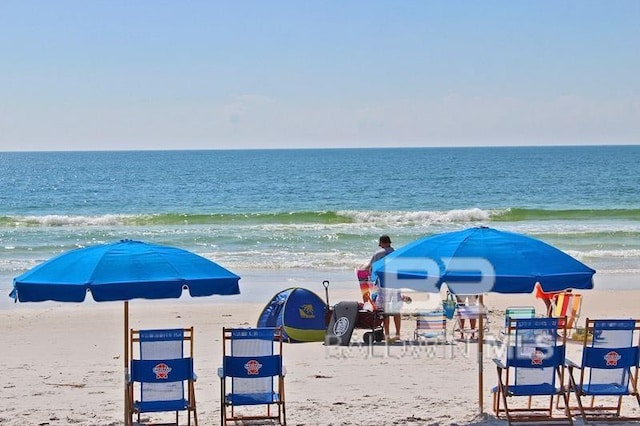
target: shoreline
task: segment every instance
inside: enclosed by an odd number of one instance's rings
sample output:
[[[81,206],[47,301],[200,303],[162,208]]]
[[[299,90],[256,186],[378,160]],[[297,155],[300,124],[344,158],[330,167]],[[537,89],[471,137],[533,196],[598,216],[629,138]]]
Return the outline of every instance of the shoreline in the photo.
[[[226,296],[213,296],[201,298],[191,298],[186,290],[178,300],[182,303],[207,303],[206,300],[212,297],[219,303],[260,303],[265,304],[276,294],[282,290],[293,287],[303,287],[317,294],[325,302],[327,297],[323,281],[329,281],[329,303],[332,305],[342,300],[361,300],[358,282],[353,271],[283,270],[274,271],[252,270],[240,270],[235,273],[241,276],[239,284],[241,291],[240,295]],[[594,290],[579,290],[588,293],[594,291],[623,291],[640,289],[640,275],[626,272],[622,273],[595,273],[594,278]],[[47,308],[53,306],[70,305],[97,304],[88,293],[85,301],[77,304],[50,301],[41,302],[16,303],[8,296],[12,288],[10,284],[0,295],[0,313],[4,310],[23,309],[28,306]],[[147,301],[141,299],[132,301],[146,303]],[[488,293],[489,298],[497,293]],[[413,292],[411,294],[425,294],[427,293]],[[527,295],[533,297],[533,294]]]

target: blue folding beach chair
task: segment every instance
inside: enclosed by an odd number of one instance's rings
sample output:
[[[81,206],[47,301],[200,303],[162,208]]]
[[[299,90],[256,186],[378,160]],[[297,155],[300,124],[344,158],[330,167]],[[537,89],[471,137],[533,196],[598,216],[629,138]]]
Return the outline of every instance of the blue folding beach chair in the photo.
[[[133,425],[133,415],[137,415],[137,424],[141,424],[140,417],[141,413],[175,412],[175,425],[179,425],[179,414],[182,410],[187,412],[187,424],[191,425],[191,417],[193,413],[194,425],[198,425],[194,385],[196,378],[193,367],[193,327],[181,329],[131,330],[130,335],[131,371],[128,392],[131,422]],[[137,356],[134,351],[138,345]]]
[[[634,397],[640,409],[640,397],[638,391],[638,375],[640,359],[640,320],[628,319],[621,320],[613,319],[591,320],[587,318],[583,344],[582,361],[580,365],[568,360],[569,376],[571,391],[575,393],[583,420],[616,421],[640,420],[640,416],[625,416],[621,415],[623,397],[628,396]],[[588,405],[584,403],[582,399],[591,399]]]
[[[509,424],[520,422],[547,422],[572,424],[572,417],[568,405],[568,389],[563,386],[564,378],[565,349],[566,335],[564,327],[559,328],[560,318],[534,318],[532,319],[510,319],[506,335],[509,342],[505,345],[506,361],[493,359],[497,366],[498,384],[493,390],[493,408],[497,418],[504,414]],[[553,400],[555,396],[562,396],[565,402],[563,415],[557,415],[554,411]],[[511,403],[515,397],[526,397],[526,405],[521,404],[517,405]]]
[[[284,379],[285,373],[282,361],[282,353],[283,343],[281,328],[223,328],[223,366],[217,370],[221,381],[221,413],[222,425],[226,425],[230,422],[250,420],[276,420],[281,425],[286,425],[286,418],[284,388]],[[237,414],[236,408],[244,405],[243,414]],[[272,413],[271,408],[274,404],[278,411]],[[249,408],[262,405],[262,410]]]

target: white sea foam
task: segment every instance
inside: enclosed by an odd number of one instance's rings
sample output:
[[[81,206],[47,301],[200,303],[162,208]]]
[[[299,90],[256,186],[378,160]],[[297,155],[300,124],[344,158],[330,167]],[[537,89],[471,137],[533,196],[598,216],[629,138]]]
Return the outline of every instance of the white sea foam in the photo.
[[[586,258],[606,258],[629,259],[634,259],[640,261],[640,249],[632,249],[628,250],[591,250],[579,253],[579,256]]]
[[[467,209],[440,211],[363,211],[346,210],[337,212],[339,215],[352,218],[357,223],[365,223],[408,224],[416,224],[425,225],[439,223],[464,223],[471,222],[488,221],[496,211],[474,208]]]
[[[77,227],[86,226],[111,226],[122,225],[125,219],[135,217],[130,215],[108,214],[104,215],[89,216],[83,215],[55,215],[33,216],[15,217],[15,225],[22,225],[37,224],[42,226],[51,227],[73,226]]]

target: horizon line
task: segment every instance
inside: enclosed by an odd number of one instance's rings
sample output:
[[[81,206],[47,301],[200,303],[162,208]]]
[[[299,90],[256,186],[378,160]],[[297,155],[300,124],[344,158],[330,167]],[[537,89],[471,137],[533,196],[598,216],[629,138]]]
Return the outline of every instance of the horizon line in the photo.
[[[497,148],[562,148],[573,147],[577,148],[592,147],[617,147],[640,146],[640,142],[635,143],[597,144],[561,144],[553,145],[543,144],[537,145],[533,144],[529,145],[463,145],[447,146],[443,145],[427,146],[385,146],[363,147],[290,147],[264,147],[260,148],[254,147],[241,148],[235,147],[203,148],[165,148],[161,149],[153,148],[109,149],[54,149],[49,150],[45,149],[41,150],[0,150],[0,153],[51,153],[74,152],[163,152],[171,151],[178,152],[226,151],[283,151],[306,150],[377,150],[404,149],[468,149]]]

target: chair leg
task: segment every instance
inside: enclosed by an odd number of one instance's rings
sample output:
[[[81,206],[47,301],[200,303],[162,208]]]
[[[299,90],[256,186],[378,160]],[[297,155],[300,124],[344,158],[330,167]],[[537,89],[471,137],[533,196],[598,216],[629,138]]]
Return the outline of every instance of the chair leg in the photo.
[[[284,377],[280,375],[279,380],[278,389],[280,405],[279,403],[279,413],[281,408],[282,416],[282,425],[286,425],[286,420],[285,399],[285,390]]]
[[[511,415],[509,411],[506,393],[506,391],[501,383],[500,385],[503,403],[504,405],[504,411],[507,418],[508,424],[511,425],[512,421]]]
[[[498,377],[498,384],[496,388],[496,390],[493,395],[493,407],[496,417],[500,417],[500,402],[502,395],[502,370],[499,366],[497,369]]]
[[[494,411],[496,415],[496,417],[500,417],[502,408],[500,407],[502,398],[502,392],[500,387],[499,386],[495,394],[494,392]]]
[[[565,390],[562,394],[564,401],[565,405],[564,410],[565,410],[565,414],[569,420],[571,425],[573,425],[573,418],[569,405],[569,394],[568,390]],[[558,406],[560,398],[560,395],[558,395],[557,404]]]
[[[221,425],[224,426],[226,425],[226,414],[225,393],[225,383],[224,378],[221,378],[220,389],[220,398],[221,404],[220,409],[221,421]]]
[[[280,423],[284,426],[286,426],[286,418],[285,405],[283,401],[281,405],[282,413],[282,423]]]
[[[585,410],[582,403],[581,396],[577,388],[574,388],[574,391],[578,405],[579,410],[581,411],[581,415],[584,423],[586,424],[587,422],[587,418]],[[592,398],[592,402],[593,404],[593,400]]]
[[[191,411],[193,411],[194,423],[195,426],[198,426],[197,413],[197,408],[195,394],[195,385],[193,381],[189,381],[189,398],[188,421],[188,425],[192,424],[191,423]]]

